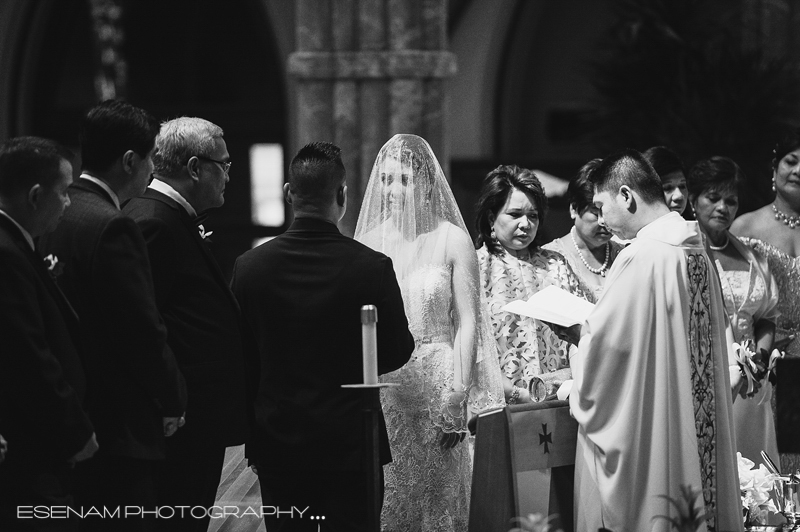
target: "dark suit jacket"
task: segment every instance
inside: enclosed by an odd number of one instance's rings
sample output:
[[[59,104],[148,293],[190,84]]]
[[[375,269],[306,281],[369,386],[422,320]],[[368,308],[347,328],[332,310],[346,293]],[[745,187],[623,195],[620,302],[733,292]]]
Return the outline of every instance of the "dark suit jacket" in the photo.
[[[55,231],[41,238],[40,248],[44,254],[55,254],[64,266],[58,282],[81,318],[82,358],[87,376],[86,407],[95,425],[100,448],[111,454],[142,459],[160,459],[164,457],[163,416],[179,416],[185,409],[185,390],[173,357],[166,346],[166,331],[156,308],[145,242],[135,223],[116,209],[111,199],[100,186],[80,178],[69,189],[71,204]]]
[[[256,384],[254,443],[248,447],[248,456],[258,459],[260,471],[363,471],[363,426],[359,390],[342,389],[340,385],[363,383],[360,308],[373,303],[378,309],[377,337],[379,374],[399,369],[409,360],[414,344],[408,325],[398,284],[389,258],[340,233],[335,225],[321,220],[296,219],[287,232],[238,258],[234,269],[233,290],[240,303],[247,327],[251,329],[259,355],[260,366],[250,370],[260,378]],[[379,432],[382,465],[391,461],[386,431],[383,425]]]
[[[224,276],[193,220],[182,206],[162,193],[148,188],[144,195],[127,203],[124,210],[139,225],[147,243],[154,282],[158,308],[167,326],[168,342],[186,379],[188,398],[185,430],[200,432],[204,442],[230,446],[245,442],[247,428],[243,355],[239,308]]]
[[[8,461],[21,458],[26,460],[64,462],[83,448],[94,430],[82,407],[85,385],[84,374],[73,340],[78,324],[76,315],[51,278],[41,257],[32,250],[17,227],[4,216],[0,215],[0,433],[9,442]]]

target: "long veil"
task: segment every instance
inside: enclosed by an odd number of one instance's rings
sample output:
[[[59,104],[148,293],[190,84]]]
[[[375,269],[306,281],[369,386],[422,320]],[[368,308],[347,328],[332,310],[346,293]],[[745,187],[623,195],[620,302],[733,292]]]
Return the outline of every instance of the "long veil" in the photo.
[[[429,144],[416,135],[397,134],[383,146],[375,161],[365,193],[355,232],[356,239],[392,258],[404,298],[408,293],[408,284],[418,270],[434,265],[448,265],[452,267],[452,291],[454,302],[451,307],[451,318],[454,344],[454,378],[464,386],[471,410],[478,411],[504,405],[504,393],[495,340],[491,331],[486,302],[480,284],[477,257],[459,209],[441,168]],[[405,303],[408,314],[410,302],[406,299]],[[421,334],[427,334],[424,323]],[[466,429],[462,425],[455,430]],[[416,336],[421,333],[412,329]]]

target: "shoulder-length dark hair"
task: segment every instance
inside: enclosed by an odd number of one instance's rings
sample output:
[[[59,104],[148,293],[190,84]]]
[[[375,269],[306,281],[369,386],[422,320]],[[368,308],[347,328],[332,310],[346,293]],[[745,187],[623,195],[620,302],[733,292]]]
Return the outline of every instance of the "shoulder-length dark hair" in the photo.
[[[515,165],[500,165],[489,173],[484,180],[476,207],[477,214],[475,226],[477,230],[476,247],[480,248],[484,244],[491,253],[497,254],[502,252],[503,248],[496,240],[491,238],[491,230],[490,215],[496,217],[499,211],[505,204],[509,196],[514,189],[518,189],[530,196],[535,204],[538,214],[541,228],[544,222],[544,217],[547,207],[547,199],[543,188],[537,176],[532,170],[521,168]],[[539,233],[530,247],[534,248],[539,245]]]
[[[711,190],[723,190],[732,189],[738,193],[741,186],[745,179],[745,175],[737,163],[728,157],[715,156],[696,162],[690,170],[687,181],[687,188],[689,193],[690,201],[694,202],[701,194]]]

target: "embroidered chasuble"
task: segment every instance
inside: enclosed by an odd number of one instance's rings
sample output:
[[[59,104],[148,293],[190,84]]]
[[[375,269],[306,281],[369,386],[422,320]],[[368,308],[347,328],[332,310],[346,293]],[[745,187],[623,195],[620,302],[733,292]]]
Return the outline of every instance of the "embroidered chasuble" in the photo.
[[[730,532],[743,530],[736,462],[724,307],[719,282],[704,249],[697,222],[687,222],[673,211],[642,228],[633,243],[620,253],[609,272],[603,295],[583,326],[579,348],[571,361],[575,381],[570,399],[571,409],[579,425],[575,470],[575,529],[579,532],[596,532],[601,526],[616,532],[671,531],[670,521],[659,516],[678,517],[667,497],[680,501],[682,484],[703,492],[695,505],[706,513],[708,532]]]

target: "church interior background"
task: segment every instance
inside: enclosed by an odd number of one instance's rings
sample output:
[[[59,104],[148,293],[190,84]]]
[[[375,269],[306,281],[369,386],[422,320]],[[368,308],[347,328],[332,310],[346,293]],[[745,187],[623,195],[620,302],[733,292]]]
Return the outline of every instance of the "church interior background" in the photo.
[[[607,154],[611,148],[670,145],[690,164],[700,156],[729,155],[749,170],[753,209],[770,188],[761,174],[769,163],[770,132],[799,121],[800,35],[800,0],[295,0],[0,0],[0,141],[19,135],[37,135],[57,139],[77,152],[77,130],[82,114],[101,99],[118,96],[146,109],[162,120],[184,115],[204,117],[222,126],[233,164],[224,207],[211,214],[208,224],[215,232],[213,250],[227,274],[237,256],[260,240],[282,233],[291,221],[280,194],[289,160],[300,147],[311,140],[330,140],[342,146],[349,182],[348,212],[341,224],[342,232],[352,235],[371,166],[380,146],[395,133],[415,133],[427,138],[442,163],[469,227],[481,178],[498,164],[516,164],[542,171],[552,208],[544,229],[550,239],[565,233],[570,225],[563,193],[568,180],[587,159]],[[746,64],[739,71],[724,66],[734,88],[724,96],[692,87],[693,70],[737,60]],[[719,51],[735,49],[734,59]]]

